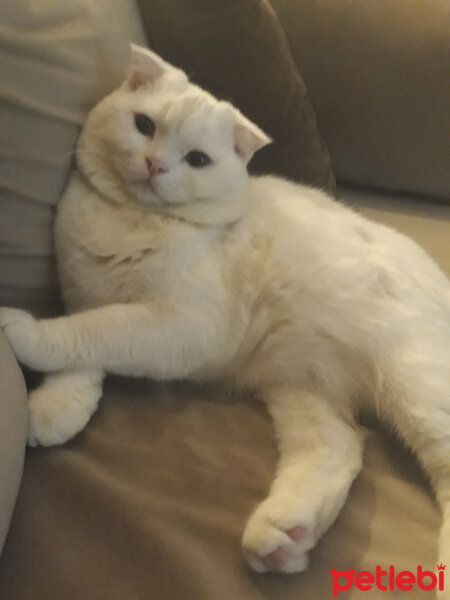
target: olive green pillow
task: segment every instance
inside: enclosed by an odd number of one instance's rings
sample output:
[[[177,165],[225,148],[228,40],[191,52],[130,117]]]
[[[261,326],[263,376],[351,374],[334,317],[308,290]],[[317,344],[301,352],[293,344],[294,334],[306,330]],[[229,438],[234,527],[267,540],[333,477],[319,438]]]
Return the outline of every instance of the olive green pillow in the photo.
[[[271,0],[285,29],[296,63],[304,78],[325,138],[329,147],[338,180],[360,185],[425,195],[450,203],[450,98],[449,94],[450,70],[450,3],[446,0],[398,0],[387,2],[376,0],[329,0],[313,1]]]
[[[252,173],[275,173],[334,192],[334,178],[327,149],[319,133],[314,113],[308,100],[305,86],[296,68],[282,28],[270,4],[262,0],[139,0],[145,31],[151,48],[187,72],[192,80],[219,97],[228,99],[269,134],[276,141],[256,154],[250,166]]]
[[[12,305],[28,309],[40,315],[58,312],[61,308],[54,259],[52,230],[55,207],[67,179],[80,126],[92,106],[119,84],[123,76],[129,56],[129,39],[123,32],[111,0],[78,0],[74,3],[63,0],[20,0],[2,4],[0,32],[0,305]]]

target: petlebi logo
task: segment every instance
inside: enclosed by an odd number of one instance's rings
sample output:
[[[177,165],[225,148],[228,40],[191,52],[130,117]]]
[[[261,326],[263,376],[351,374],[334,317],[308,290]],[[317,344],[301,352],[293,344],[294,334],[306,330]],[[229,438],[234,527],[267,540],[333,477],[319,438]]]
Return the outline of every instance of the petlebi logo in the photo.
[[[393,591],[397,589],[403,591],[409,591],[418,588],[425,591],[429,591],[436,590],[443,591],[446,565],[440,564],[437,567],[437,574],[424,570],[420,564],[415,573],[411,571],[401,571],[397,573],[394,566],[389,566],[388,570],[384,570],[377,564],[375,574],[368,571],[362,571],[358,572],[354,569],[347,571],[338,571],[331,568],[331,572],[333,579],[333,596],[337,598],[340,592],[348,590],[354,586],[361,591],[368,591],[375,587],[382,591]]]

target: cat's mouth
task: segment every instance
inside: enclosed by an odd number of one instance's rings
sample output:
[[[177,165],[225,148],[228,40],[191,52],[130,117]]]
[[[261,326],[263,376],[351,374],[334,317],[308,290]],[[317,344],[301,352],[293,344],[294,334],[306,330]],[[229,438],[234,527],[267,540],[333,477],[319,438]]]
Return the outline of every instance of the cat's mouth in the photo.
[[[151,178],[147,178],[146,180],[137,182],[131,182],[130,190],[138,203],[145,206],[146,205],[161,206],[169,204],[160,194],[154,180]]]
[[[156,195],[157,195],[157,191],[155,187],[154,181],[152,177],[149,177],[147,181],[147,185],[152,192]]]
[[[165,202],[164,198],[162,198],[158,192],[158,190],[155,180],[154,182],[154,178],[151,177],[147,179],[146,185],[147,189],[149,189],[153,198],[155,196],[159,203],[163,203]]]
[[[118,170],[116,170],[123,185],[136,202],[141,205],[162,205],[167,203],[165,201],[160,195],[155,184],[154,178],[148,176],[144,177],[140,176],[126,176]]]

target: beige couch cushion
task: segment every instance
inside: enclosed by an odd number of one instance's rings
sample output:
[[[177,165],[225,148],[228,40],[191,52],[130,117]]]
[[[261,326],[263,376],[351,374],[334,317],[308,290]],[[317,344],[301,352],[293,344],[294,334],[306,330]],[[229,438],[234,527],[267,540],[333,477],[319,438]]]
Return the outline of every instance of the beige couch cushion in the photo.
[[[0,555],[7,532],[21,478],[24,455],[27,426],[26,395],[25,382],[4,334],[0,330]]]
[[[22,0],[5,4],[1,9],[0,36],[0,304],[20,306],[42,314],[58,310],[58,289],[55,270],[52,235],[54,208],[63,188],[71,165],[76,138],[89,109],[120,82],[128,59],[129,43],[114,12],[115,2],[108,0],[78,0],[74,3],[63,0]]]
[[[337,179],[373,187],[435,195],[450,202],[450,107],[449,84],[450,46],[450,16],[448,0],[399,0],[382,2],[378,0],[327,0],[313,1],[271,0],[284,26],[296,61],[308,87],[309,94],[317,116],[320,129],[330,149]]]
[[[231,398],[217,390],[179,385],[154,385],[145,381],[109,379],[101,407],[85,431],[76,440],[63,447],[28,451],[22,486],[0,568],[0,598],[7,600],[260,600],[332,600],[331,568],[375,571],[377,564],[416,571],[417,565],[433,570],[440,518],[438,510],[413,460],[383,434],[369,433],[362,472],[354,484],[342,513],[312,554],[309,571],[295,576],[257,575],[246,569],[240,549],[241,534],[250,511],[266,495],[275,469],[276,447],[272,425],[262,406],[245,398]],[[380,600],[376,591],[362,593],[355,589],[340,598]],[[418,591],[413,600],[429,600],[430,593]],[[385,592],[382,599],[395,600],[397,592]]]

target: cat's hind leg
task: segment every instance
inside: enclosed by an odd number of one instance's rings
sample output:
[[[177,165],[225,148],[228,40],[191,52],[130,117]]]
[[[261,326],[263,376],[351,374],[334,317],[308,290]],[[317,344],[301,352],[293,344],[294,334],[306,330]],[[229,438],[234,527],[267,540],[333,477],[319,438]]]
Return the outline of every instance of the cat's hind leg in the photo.
[[[275,571],[290,573],[305,570],[308,563],[308,552],[334,521],[343,505],[350,487],[362,465],[363,433],[358,426],[341,418],[327,400],[316,394],[290,388],[271,390],[264,399],[273,418],[280,451],[279,467],[268,497],[255,510],[248,521],[243,538],[244,554],[250,566],[258,572]]]
[[[28,418],[28,445],[33,446],[41,445],[46,446],[64,443],[83,429],[98,406],[98,402],[102,394],[103,370],[86,370],[67,371],[47,376],[41,385],[30,393],[28,405],[29,409]]]
[[[450,566],[450,335],[443,341],[441,336],[430,336],[421,343],[412,343],[392,357],[385,379],[385,388],[380,403],[380,415],[393,426],[400,436],[418,457],[430,479],[442,512],[443,519],[439,542],[438,565]],[[437,597],[441,600],[450,600],[450,592],[447,585],[447,590],[438,592]]]

